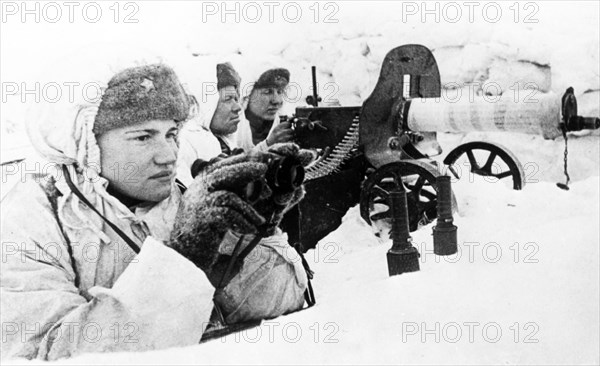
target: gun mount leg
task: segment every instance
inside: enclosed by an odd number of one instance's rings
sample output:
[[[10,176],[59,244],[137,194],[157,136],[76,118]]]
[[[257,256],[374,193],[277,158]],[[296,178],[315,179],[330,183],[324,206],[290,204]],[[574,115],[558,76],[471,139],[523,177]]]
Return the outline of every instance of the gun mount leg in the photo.
[[[386,222],[391,225],[391,211],[388,202],[389,193],[402,184],[407,193],[407,201],[409,216],[409,228],[411,232],[417,230],[420,226],[432,222],[437,216],[437,200],[436,177],[441,174],[431,165],[421,161],[407,160],[392,163],[382,166],[370,175],[364,183],[361,191],[360,208],[362,218],[370,225],[380,221]],[[456,208],[456,203],[453,195],[453,207]]]
[[[525,184],[524,173],[523,169],[519,161],[513,153],[504,146],[487,142],[480,141],[476,141],[460,145],[450,152],[443,162],[447,165],[456,178],[461,179],[456,169],[456,163],[463,154],[467,156],[470,168],[470,172],[477,175],[493,177],[500,180],[511,177],[513,182],[513,189],[520,191]]]

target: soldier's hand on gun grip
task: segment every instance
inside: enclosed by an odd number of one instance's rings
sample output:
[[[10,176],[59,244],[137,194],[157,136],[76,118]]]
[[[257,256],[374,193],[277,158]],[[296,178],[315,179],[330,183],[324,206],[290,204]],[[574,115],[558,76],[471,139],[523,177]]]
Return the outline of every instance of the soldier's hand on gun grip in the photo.
[[[195,179],[184,195],[177,214],[169,245],[195,264],[209,275],[219,256],[219,247],[225,234],[229,230],[242,234],[254,234],[265,220],[251,205],[239,197],[235,192],[249,183],[261,179],[267,170],[267,165],[257,161],[245,155],[237,155],[205,167]]]
[[[291,127],[291,122],[282,122],[275,126],[272,130],[267,137],[266,142],[268,146],[272,146],[278,143],[285,143],[293,140],[294,136],[294,132]]]

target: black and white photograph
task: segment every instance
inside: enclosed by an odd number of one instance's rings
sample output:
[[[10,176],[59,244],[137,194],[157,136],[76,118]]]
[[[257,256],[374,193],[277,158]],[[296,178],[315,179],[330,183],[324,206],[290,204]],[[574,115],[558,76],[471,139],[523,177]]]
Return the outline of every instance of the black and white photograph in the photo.
[[[0,212],[1,251],[0,282],[1,365],[332,365],[600,365],[600,0],[419,1],[263,1],[131,0],[64,1],[0,0]]]

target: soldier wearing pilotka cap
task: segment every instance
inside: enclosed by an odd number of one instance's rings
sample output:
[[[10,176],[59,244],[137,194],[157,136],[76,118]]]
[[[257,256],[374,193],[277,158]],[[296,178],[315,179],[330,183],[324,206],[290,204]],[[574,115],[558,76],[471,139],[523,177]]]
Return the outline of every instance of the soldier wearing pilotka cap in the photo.
[[[269,147],[276,143],[287,142],[291,141],[293,137],[293,132],[289,122],[280,123],[279,116],[279,112],[283,104],[283,99],[286,88],[290,80],[290,73],[287,69],[281,68],[274,68],[266,71],[260,76],[254,85],[248,97],[245,98],[244,105],[244,115],[246,120],[239,124],[237,135],[237,142],[238,146],[246,151],[254,149],[261,151],[266,151]]]

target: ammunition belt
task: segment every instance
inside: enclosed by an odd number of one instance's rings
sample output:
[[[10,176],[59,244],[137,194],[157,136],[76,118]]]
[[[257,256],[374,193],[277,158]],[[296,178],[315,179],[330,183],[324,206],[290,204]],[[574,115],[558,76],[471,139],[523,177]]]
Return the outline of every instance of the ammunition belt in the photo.
[[[337,144],[334,149],[316,164],[306,169],[305,181],[307,181],[319,178],[330,174],[339,172],[341,164],[348,159],[352,155],[352,151],[358,147],[359,135],[359,118],[358,116],[353,119],[352,124],[346,133],[342,141]]]

